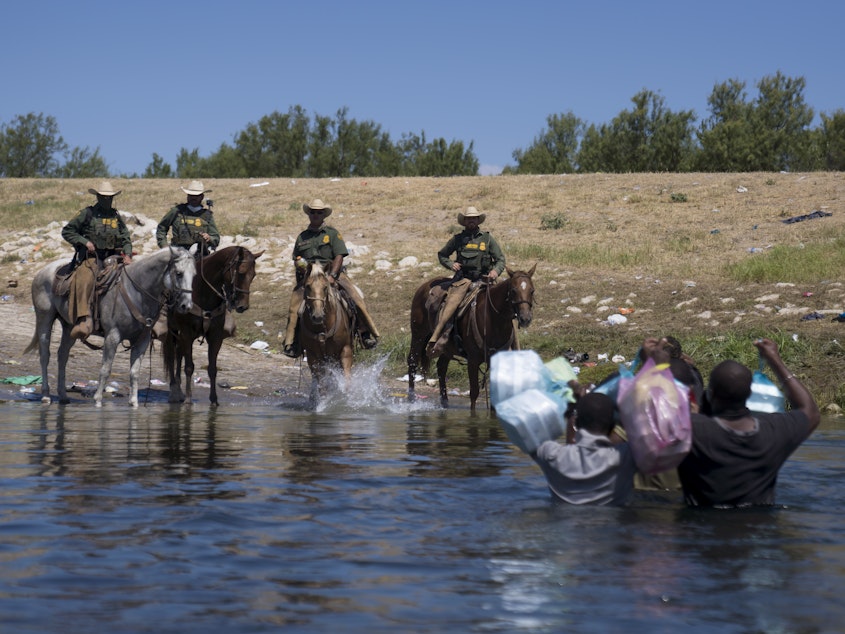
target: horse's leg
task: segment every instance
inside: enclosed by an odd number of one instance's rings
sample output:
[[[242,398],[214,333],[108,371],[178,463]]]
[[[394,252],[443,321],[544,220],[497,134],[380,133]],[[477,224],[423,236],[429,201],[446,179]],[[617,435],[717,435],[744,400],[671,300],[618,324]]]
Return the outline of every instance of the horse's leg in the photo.
[[[186,343],[187,337],[181,342],[186,345],[180,346],[179,358],[184,365],[185,383],[185,401],[192,404],[192,378],[195,368],[193,357],[193,340],[188,346]]]
[[[55,319],[55,315],[49,316],[41,312],[36,312],[36,335],[38,339],[39,358],[41,367],[42,403],[48,404],[51,402],[48,371],[50,356],[50,343],[53,324]]]
[[[353,354],[353,350],[352,345],[347,345],[342,349],[341,356],[341,365],[344,377],[344,384],[343,389],[346,393],[350,388],[352,376]]]
[[[480,392],[479,381],[479,374],[480,362],[478,361],[467,359],[467,367],[470,386],[470,409],[473,415],[476,411],[476,402]]]
[[[132,345],[130,352],[130,398],[129,402],[130,406],[138,408],[139,402],[138,395],[139,385],[139,379],[144,357],[146,352],[149,347],[151,338],[151,331],[145,328],[144,331]]]
[[[66,369],[70,350],[76,341],[70,337],[70,325],[62,324],[62,329],[59,347],[57,353],[58,370],[57,371],[57,388],[60,403],[65,404],[69,402],[66,386]],[[47,338],[47,359],[49,359],[49,332]],[[49,392],[47,392],[47,397],[49,400]],[[44,365],[41,370],[44,371]],[[44,399],[42,395],[42,403]]]
[[[117,348],[120,342],[120,334],[116,329],[112,329],[106,335],[103,342],[103,352],[101,368],[99,374],[99,380],[97,389],[94,396],[95,406],[101,408],[104,388],[110,375]]]
[[[167,371],[170,378],[168,403],[182,403],[185,399],[181,385],[181,353],[182,343],[172,331],[165,336],[165,345],[169,347],[170,352],[167,356],[168,367]]]
[[[222,346],[223,338],[228,335],[222,330],[222,324],[220,331],[209,336],[206,340],[208,347],[208,373],[210,384],[210,393],[209,397],[210,401],[213,405],[218,405],[217,388],[217,360],[219,352]]]
[[[440,403],[442,408],[449,408],[447,391],[446,376],[448,366],[450,361],[450,357],[446,355],[441,355],[437,361],[437,368],[440,396]]]

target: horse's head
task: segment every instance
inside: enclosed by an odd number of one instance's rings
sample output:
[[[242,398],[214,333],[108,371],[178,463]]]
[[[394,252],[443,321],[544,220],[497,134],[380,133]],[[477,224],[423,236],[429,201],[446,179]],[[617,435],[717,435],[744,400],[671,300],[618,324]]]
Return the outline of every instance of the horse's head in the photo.
[[[518,322],[519,328],[527,328],[531,323],[533,316],[534,287],[532,278],[536,268],[536,263],[528,272],[520,271],[512,271],[508,268],[506,268],[509,277],[507,281],[508,287],[508,301],[513,311],[514,317]]]
[[[256,260],[265,252],[263,251],[256,254],[241,246],[232,260],[227,266],[227,282],[224,289],[230,308],[236,310],[239,314],[249,309],[250,300],[250,290],[251,284],[255,277]]]
[[[312,322],[316,324],[321,324],[325,320],[327,312],[327,306],[330,296],[331,284],[327,275],[320,264],[316,262],[309,265],[306,271],[304,282],[304,298],[305,310]]]
[[[182,247],[170,247],[170,261],[167,267],[164,283],[165,287],[169,292],[171,306],[177,313],[188,313],[192,307],[192,293],[193,281],[196,271],[195,259],[191,253]]]

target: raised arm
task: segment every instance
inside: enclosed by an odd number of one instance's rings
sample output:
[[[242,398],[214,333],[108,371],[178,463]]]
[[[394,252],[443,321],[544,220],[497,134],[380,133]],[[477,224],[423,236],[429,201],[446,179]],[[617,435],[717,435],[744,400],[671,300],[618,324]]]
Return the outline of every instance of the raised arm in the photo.
[[[759,350],[762,357],[773,370],[781,384],[785,395],[792,407],[805,413],[810,423],[809,435],[818,425],[820,421],[820,411],[811,394],[795,375],[788,370],[780,356],[777,345],[774,341],[765,338],[756,340],[754,344]]]

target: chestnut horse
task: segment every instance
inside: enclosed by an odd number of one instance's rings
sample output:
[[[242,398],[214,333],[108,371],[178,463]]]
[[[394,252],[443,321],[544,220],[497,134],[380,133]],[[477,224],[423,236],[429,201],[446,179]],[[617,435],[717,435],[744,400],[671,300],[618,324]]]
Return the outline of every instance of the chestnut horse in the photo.
[[[318,392],[323,389],[330,370],[334,367],[340,367],[347,382],[351,379],[355,327],[354,318],[354,309],[342,295],[337,286],[331,284],[327,275],[319,263],[311,263],[305,273],[303,289],[304,295],[298,323],[299,337],[312,377],[310,399],[312,407],[317,405]]]
[[[468,307],[459,309],[449,342],[437,360],[437,367],[441,407],[448,407],[446,374],[449,363],[456,356],[466,358],[470,387],[470,411],[475,412],[477,399],[480,393],[479,380],[479,370],[482,363],[489,364],[490,357],[496,352],[516,348],[517,344],[513,320],[522,328],[528,327],[532,319],[534,292],[532,277],[537,265],[527,272],[506,270],[509,276],[505,281],[490,285],[485,283],[471,300]],[[451,278],[441,277],[426,282],[418,288],[412,301],[411,314],[411,343],[407,358],[409,390],[408,399],[413,401],[415,397],[415,374],[419,367],[424,375],[428,373],[430,361],[426,351],[426,346],[436,324],[439,301],[433,306],[427,301],[430,294],[435,293]],[[466,297],[473,293],[472,288]]]
[[[210,402],[217,406],[217,358],[224,339],[229,336],[224,330],[226,311],[244,312],[249,308],[250,287],[255,275],[256,260],[265,252],[254,254],[243,246],[228,246],[202,258],[197,263],[192,292],[193,306],[189,313],[179,314],[169,310],[167,317],[169,330],[162,342],[164,365],[170,384],[169,402],[178,403],[192,399],[192,377],[194,370],[192,347],[197,338],[204,337],[208,345],[208,374],[210,382]],[[180,376],[184,360],[185,389],[183,394]]]

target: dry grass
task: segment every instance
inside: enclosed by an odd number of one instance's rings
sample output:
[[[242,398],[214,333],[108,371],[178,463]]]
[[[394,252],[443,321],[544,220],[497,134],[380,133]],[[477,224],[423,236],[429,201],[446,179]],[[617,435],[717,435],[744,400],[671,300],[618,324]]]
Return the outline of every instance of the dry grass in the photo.
[[[342,231],[347,241],[371,249],[350,271],[363,290],[384,337],[380,351],[389,351],[398,369],[404,356],[410,300],[417,285],[438,271],[435,254],[457,227],[456,212],[472,204],[487,214],[486,228],[502,243],[511,269],[527,269],[537,263],[535,321],[522,340],[548,358],[570,347],[591,354],[633,354],[645,334],[672,333],[708,363],[720,353],[709,354],[707,341],[741,340],[761,334],[811,342],[810,348],[787,351],[811,385],[829,401],[845,401],[841,388],[845,365],[835,347],[845,325],[829,320],[845,307],[838,260],[834,256],[845,222],[841,211],[845,182],[841,173],[653,174],[307,180],[272,179],[267,186],[249,187],[260,180],[207,180],[222,233],[277,239],[265,257],[278,258],[283,269],[293,239],[306,223],[300,205],[317,196],[335,207],[331,223]],[[33,180],[1,180],[0,215],[6,236],[68,218],[91,201],[89,181]],[[250,317],[238,320],[244,339],[260,335],[250,324],[258,319],[276,331],[284,329],[290,274],[280,276],[258,275]],[[118,207],[157,219],[174,203],[184,200],[178,181],[166,180],[112,181],[123,189]],[[755,282],[739,281],[730,267],[766,255],[772,247],[815,247],[819,262],[784,271],[782,279]],[[20,277],[19,288],[7,290],[26,300],[29,279],[36,268],[0,263],[3,278]],[[635,309],[626,325],[609,327],[600,323],[621,305]],[[834,213],[831,217],[792,224],[780,221],[818,209]],[[431,266],[400,270],[395,265],[408,254]],[[827,311],[825,320],[801,321],[802,312]],[[563,228],[543,230],[544,219],[557,218]],[[392,261],[392,270],[376,270],[375,259]]]

